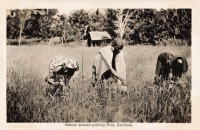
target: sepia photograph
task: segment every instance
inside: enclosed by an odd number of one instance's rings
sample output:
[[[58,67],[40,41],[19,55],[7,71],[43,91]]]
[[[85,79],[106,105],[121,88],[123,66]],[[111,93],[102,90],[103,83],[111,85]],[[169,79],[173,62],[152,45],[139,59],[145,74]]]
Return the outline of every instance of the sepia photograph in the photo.
[[[70,10],[65,10],[57,8],[49,8],[21,9],[13,8],[6,10],[6,65],[7,69],[6,86],[6,111],[7,123],[33,122],[40,123],[74,123],[78,122],[91,123],[95,122],[108,123],[116,123],[120,122],[127,123],[191,123],[191,89],[192,85],[191,74],[191,48],[193,44],[191,39],[192,17],[192,8],[89,8],[77,8]]]
[[[135,130],[196,130],[200,129],[200,106],[199,102],[200,98],[200,72],[200,62],[199,58],[200,46],[200,21],[199,8],[200,2],[192,0],[187,0],[183,1],[177,0],[166,0],[162,1],[154,0],[116,0],[47,0],[43,1],[35,0],[17,0],[19,1],[10,0],[8,1],[0,1],[1,10],[0,19],[0,66],[1,70],[0,77],[0,97],[1,101],[0,106],[0,129],[5,130],[26,129],[49,130],[84,129]]]

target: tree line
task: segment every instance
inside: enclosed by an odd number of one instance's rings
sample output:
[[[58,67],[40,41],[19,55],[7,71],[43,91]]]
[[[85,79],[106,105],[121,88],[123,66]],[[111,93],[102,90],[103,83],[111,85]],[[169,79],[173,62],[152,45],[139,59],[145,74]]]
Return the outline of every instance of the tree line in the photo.
[[[82,9],[73,10],[70,14],[60,14],[58,9],[15,9],[7,10],[7,39],[19,39],[19,45],[22,39],[39,39],[46,40],[53,37],[61,37],[63,43],[67,43],[71,41],[78,41],[82,39],[85,31],[85,26],[89,27],[93,31],[106,31],[110,34],[112,38],[118,37],[118,36],[128,41],[129,44],[149,44],[156,45],[160,43],[163,39],[176,39],[187,40],[189,45],[191,45],[191,9],[163,9],[159,10],[153,9],[109,9],[98,9],[89,11]]]

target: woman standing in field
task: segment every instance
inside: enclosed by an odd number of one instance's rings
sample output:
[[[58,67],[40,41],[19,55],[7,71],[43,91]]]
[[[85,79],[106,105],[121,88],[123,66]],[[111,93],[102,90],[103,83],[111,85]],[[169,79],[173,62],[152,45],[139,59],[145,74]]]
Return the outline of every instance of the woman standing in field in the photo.
[[[49,93],[48,92],[53,95],[58,91],[58,92],[62,92],[63,88],[63,86],[65,86],[67,87],[69,83],[69,81],[74,74],[75,72],[79,70],[79,66],[77,62],[73,59],[67,58],[63,56],[55,56],[51,61],[49,67],[49,74],[46,76],[45,81],[50,85],[46,88],[45,89],[45,94]]]

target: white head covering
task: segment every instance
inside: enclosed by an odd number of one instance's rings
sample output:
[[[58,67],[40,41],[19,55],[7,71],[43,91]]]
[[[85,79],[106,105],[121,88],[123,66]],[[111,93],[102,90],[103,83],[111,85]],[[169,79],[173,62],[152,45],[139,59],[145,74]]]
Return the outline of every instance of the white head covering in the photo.
[[[74,68],[75,70],[78,66],[78,63],[73,59],[64,57],[64,56],[59,55],[59,56],[54,57],[51,61],[50,65],[49,66],[49,70],[50,72],[54,70],[54,68],[60,65],[61,65],[65,64],[68,68],[72,68],[73,69]]]
[[[182,64],[184,62],[180,59],[178,59],[178,63]]]
[[[65,58],[63,62],[64,63],[65,63],[68,68],[77,68],[77,63],[74,59],[66,58]]]

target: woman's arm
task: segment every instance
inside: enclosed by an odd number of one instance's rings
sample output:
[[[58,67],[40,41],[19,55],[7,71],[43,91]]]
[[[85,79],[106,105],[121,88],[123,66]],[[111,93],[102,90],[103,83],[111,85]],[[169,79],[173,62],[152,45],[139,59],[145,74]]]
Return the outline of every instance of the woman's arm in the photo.
[[[48,84],[52,85],[56,85],[56,81],[55,83],[53,79],[54,78],[54,74],[53,73],[49,73],[46,77],[45,80]]]
[[[122,82],[122,85],[127,85],[126,79],[125,79],[121,76],[112,68],[110,68],[111,72]]]
[[[104,57],[102,56],[103,61],[104,61],[107,66],[111,71],[122,83],[122,85],[127,85],[126,79],[125,79],[116,72],[118,71],[116,71],[111,67],[110,67]]]
[[[57,85],[60,83],[58,82],[54,82],[53,78],[55,77],[56,73],[60,71],[62,68],[62,66],[56,66],[58,67],[54,67],[56,68],[50,73],[46,76],[45,81],[50,84],[53,85]]]

